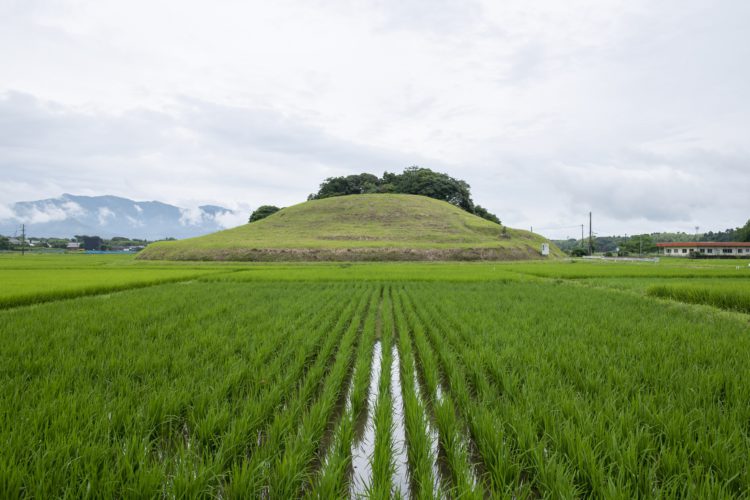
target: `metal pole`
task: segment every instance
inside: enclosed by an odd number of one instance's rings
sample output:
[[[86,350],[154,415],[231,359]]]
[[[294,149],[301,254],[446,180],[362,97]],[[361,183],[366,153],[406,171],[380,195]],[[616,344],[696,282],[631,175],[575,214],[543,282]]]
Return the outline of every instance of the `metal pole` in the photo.
[[[25,224],[22,224],[22,230],[21,247],[22,257],[25,253]]]
[[[593,255],[593,248],[592,227],[592,212],[590,212],[589,215],[589,255]]]

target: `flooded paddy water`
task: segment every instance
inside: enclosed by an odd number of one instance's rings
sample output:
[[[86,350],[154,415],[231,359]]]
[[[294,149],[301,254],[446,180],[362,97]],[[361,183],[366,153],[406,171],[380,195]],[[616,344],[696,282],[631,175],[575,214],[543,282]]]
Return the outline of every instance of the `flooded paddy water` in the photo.
[[[371,458],[374,453],[375,439],[374,410],[378,395],[378,385],[380,377],[382,358],[382,348],[380,338],[374,344],[373,349],[370,382],[368,393],[367,404],[363,412],[364,417],[358,422],[358,427],[355,431],[355,439],[352,446],[352,476],[350,492],[351,496],[356,498],[365,496],[372,477],[372,469]]]

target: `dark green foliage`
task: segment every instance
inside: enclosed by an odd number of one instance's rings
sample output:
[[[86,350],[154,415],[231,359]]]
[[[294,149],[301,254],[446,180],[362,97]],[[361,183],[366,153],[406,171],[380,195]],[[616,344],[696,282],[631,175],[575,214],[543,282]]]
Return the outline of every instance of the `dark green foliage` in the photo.
[[[362,174],[327,178],[320,186],[318,193],[309,195],[307,200],[317,199],[356,194],[364,194],[380,192],[381,180],[377,176],[363,172]]]
[[[737,233],[734,241],[746,242],[750,242],[750,218],[743,227],[737,229]]]
[[[385,172],[383,176],[382,183],[387,186],[395,193],[422,195],[448,202],[474,214],[474,206],[470,192],[470,186],[465,181],[455,179],[443,173],[438,173],[426,168],[413,166],[404,170],[403,174],[393,174]]]
[[[264,205],[257,208],[251,215],[248,221],[250,223],[263,219],[279,211],[281,209],[275,206],[269,205]]]
[[[75,238],[81,245],[85,250],[100,250],[103,243],[102,238],[98,236],[76,235]]]
[[[656,252],[657,248],[653,238],[647,234],[640,235],[635,235],[629,238],[626,244],[621,247],[621,249],[631,254],[643,254]]]
[[[0,250],[10,250],[12,247],[8,238],[1,236],[0,237]]]
[[[435,172],[430,169],[416,166],[407,168],[400,174],[385,172],[381,178],[369,173],[362,174],[328,178],[321,184],[318,192],[308,196],[308,200],[318,199],[357,194],[388,193],[421,195],[448,202],[478,216],[496,223],[500,224],[500,220],[496,216],[472,201],[469,184],[462,180],[455,179],[444,173]]]
[[[498,224],[502,224],[501,223],[500,219],[494,214],[490,212],[486,209],[479,205],[475,205],[473,213],[478,216],[485,219]]]
[[[595,245],[598,250],[604,252],[615,252],[619,247],[621,252],[625,252],[629,254],[639,254],[639,238],[643,237],[643,253],[656,252],[656,243],[671,242],[693,242],[697,241],[704,242],[750,242],[750,219],[743,227],[729,228],[723,231],[709,231],[699,235],[683,232],[657,232],[648,234],[628,236],[599,236],[595,238]],[[552,240],[562,251],[569,252],[581,243],[579,239],[569,238],[565,240]]]

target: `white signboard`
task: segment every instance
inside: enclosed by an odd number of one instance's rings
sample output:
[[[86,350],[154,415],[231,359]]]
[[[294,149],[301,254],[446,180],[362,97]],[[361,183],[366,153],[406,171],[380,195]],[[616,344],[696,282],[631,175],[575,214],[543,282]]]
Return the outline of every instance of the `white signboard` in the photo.
[[[547,243],[542,243],[541,248],[541,252],[542,256],[548,256],[549,254],[549,244]]]

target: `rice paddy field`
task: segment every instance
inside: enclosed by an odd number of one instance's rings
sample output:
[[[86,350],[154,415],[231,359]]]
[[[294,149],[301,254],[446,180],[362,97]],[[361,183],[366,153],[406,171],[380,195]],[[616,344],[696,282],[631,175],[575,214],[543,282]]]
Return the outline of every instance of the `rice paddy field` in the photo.
[[[142,262],[126,256],[0,256],[0,497],[5,498],[548,498],[749,498],[750,494],[750,272],[747,261],[663,260],[657,263],[571,261],[482,263],[264,264]]]

